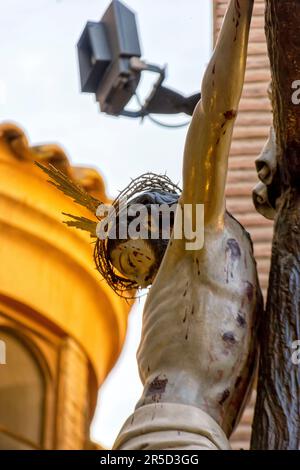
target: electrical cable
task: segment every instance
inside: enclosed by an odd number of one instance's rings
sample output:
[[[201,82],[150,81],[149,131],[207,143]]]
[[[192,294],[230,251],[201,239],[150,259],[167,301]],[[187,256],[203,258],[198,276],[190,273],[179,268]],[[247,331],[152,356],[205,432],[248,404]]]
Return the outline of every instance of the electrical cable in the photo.
[[[178,128],[182,128],[187,126],[190,124],[191,120],[187,121],[183,123],[175,124],[171,124],[165,123],[153,117],[152,114],[146,113],[144,113],[142,119],[145,117],[148,117],[150,121],[151,121],[157,125],[161,126],[162,127],[174,129]],[[142,103],[136,91],[134,93],[138,104],[141,108],[141,110],[145,111],[143,107]]]

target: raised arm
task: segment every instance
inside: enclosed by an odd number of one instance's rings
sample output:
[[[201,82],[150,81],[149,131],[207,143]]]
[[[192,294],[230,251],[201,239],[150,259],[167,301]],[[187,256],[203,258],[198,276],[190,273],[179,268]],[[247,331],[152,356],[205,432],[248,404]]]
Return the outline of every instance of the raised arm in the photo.
[[[254,0],[231,0],[228,7],[214,52],[206,71],[202,84],[202,98],[195,109],[186,140],[184,155],[183,176],[183,190],[181,202],[187,204],[205,203],[205,224],[212,224],[219,227],[223,226],[225,207],[225,187],[229,152],[231,143],[233,127],[243,86],[247,54],[249,30]]]

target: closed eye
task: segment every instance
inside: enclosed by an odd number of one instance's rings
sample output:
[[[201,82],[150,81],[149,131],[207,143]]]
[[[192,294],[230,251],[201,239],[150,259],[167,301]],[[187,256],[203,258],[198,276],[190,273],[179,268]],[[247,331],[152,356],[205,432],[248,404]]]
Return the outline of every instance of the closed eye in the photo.
[[[127,257],[127,261],[130,267],[135,268],[135,267],[134,263],[130,260],[129,254]]]

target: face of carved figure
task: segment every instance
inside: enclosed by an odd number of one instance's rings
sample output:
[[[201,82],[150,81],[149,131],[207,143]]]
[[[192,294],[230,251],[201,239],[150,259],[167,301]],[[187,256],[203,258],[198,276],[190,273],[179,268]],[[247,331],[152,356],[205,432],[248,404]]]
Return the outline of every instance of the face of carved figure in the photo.
[[[130,204],[138,204],[147,208],[148,216],[140,222],[147,230],[148,235],[148,239],[137,238],[133,238],[114,240],[110,240],[108,249],[110,260],[114,267],[126,278],[136,282],[142,289],[152,284],[162,260],[168,244],[168,239],[164,237],[161,228],[161,222],[152,217],[151,209],[151,205],[156,205],[167,204],[172,207],[177,203],[179,195],[156,190],[142,193],[130,202]],[[116,222],[116,233],[119,233],[120,224],[125,224],[124,232],[128,234],[128,228],[130,223],[136,222],[136,217],[128,215],[125,218],[119,217]],[[169,222],[171,231],[174,223],[171,215]],[[151,236],[155,233],[155,237]]]
[[[155,254],[149,242],[141,239],[134,240],[128,239],[130,240],[119,241],[111,251],[110,255],[111,261],[115,268],[125,277],[136,282],[142,289],[153,283],[157,270],[157,263]]]

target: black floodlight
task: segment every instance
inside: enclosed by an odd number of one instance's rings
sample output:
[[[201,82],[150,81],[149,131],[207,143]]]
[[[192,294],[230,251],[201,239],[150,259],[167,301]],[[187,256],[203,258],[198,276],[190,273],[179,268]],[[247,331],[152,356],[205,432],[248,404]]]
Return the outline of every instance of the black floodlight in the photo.
[[[165,69],[155,65],[148,64],[141,60],[141,52],[135,15],[132,11],[118,0],[113,0],[103,16],[100,22],[88,22],[78,42],[78,51],[81,85],[81,91],[95,94],[100,106],[101,111],[114,116],[122,115],[132,117],[143,117],[151,113],[168,114],[174,114],[182,112],[191,115],[200,97],[199,93],[187,98],[172,90],[162,86],[165,75]],[[136,111],[125,110],[126,105],[135,94],[143,71],[149,71],[158,73],[158,78],[144,104],[140,104],[140,110]]]
[[[81,84],[82,91],[96,94],[97,101],[100,103],[101,111],[115,115],[120,114],[136,90],[140,77],[140,72],[131,70],[130,57],[140,57],[141,55],[135,16],[128,8],[118,1],[114,0],[109,6],[100,22],[88,22],[78,43],[78,50]]]

